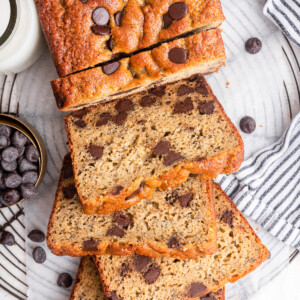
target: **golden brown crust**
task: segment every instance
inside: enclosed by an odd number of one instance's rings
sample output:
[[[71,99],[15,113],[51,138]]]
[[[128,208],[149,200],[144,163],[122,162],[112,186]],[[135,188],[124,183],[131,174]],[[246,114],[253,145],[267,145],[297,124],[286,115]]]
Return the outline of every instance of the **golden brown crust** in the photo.
[[[58,79],[51,82],[54,95],[59,109],[63,111],[70,111],[81,105],[87,105],[91,103],[100,101],[104,102],[113,99],[112,95],[120,93],[132,93],[137,88],[151,84],[168,76],[186,77],[195,73],[207,73],[215,71],[224,64],[226,56],[223,42],[220,30],[216,29],[196,34],[189,37],[180,39],[167,43],[148,51],[140,53],[131,57],[120,60],[120,67],[116,72],[110,75],[103,74],[101,67],[98,67]],[[170,61],[168,57],[169,50],[175,47],[180,47],[185,49],[188,53],[188,57],[185,63],[177,64]],[[111,96],[108,98],[104,97]]]
[[[115,0],[109,1],[105,0],[89,1],[85,2],[78,0],[61,1],[59,0],[35,0],[42,27],[56,67],[60,76],[64,76],[87,68],[106,61],[110,60],[113,54],[120,53],[130,53],[194,30],[214,28],[219,26],[223,22],[224,18],[221,5],[219,0],[185,0],[190,10],[185,17],[180,20],[174,22],[166,29],[162,29],[162,15],[168,11],[170,5],[178,1],[172,0],[149,0],[144,2],[135,0]],[[100,5],[106,8],[110,15],[110,20],[109,25],[111,29],[111,34],[102,36],[94,34],[91,29],[94,23],[91,16],[94,9]],[[116,26],[114,19],[114,13],[124,10],[122,21],[120,26]],[[107,48],[106,43],[111,36],[115,44],[112,51]]]
[[[78,294],[79,285],[78,285],[81,279],[82,275],[84,271],[84,260],[89,259],[88,257],[82,257],[80,261],[80,263],[77,272],[76,276],[72,289],[69,300],[71,300],[75,299],[75,296],[77,292]]]

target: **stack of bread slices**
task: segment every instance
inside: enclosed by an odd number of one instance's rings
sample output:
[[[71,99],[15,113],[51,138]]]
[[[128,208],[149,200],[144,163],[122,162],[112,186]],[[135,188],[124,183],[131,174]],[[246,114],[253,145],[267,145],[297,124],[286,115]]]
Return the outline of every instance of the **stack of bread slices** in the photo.
[[[219,27],[224,20],[220,0],[35,0],[43,29],[60,78],[51,82],[57,105],[60,110],[71,112],[65,119],[70,151],[64,159],[54,203],[48,226],[47,243],[52,252],[57,255],[83,256],[70,299],[111,299],[115,300],[152,299],[225,299],[225,284],[239,279],[259,266],[270,255],[247,221],[217,184],[211,180],[220,174],[228,174],[238,170],[243,160],[244,148],[241,136],[226,114],[202,75],[217,71],[225,63],[225,51]]]

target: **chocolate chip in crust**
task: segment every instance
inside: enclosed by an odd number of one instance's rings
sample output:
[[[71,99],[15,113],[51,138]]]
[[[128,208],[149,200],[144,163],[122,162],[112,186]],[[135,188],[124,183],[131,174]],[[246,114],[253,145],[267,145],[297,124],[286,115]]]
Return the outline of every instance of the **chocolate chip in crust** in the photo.
[[[156,98],[149,95],[144,96],[141,100],[140,103],[140,105],[143,107],[149,107],[155,104],[157,99]]]
[[[111,51],[112,51],[114,46],[114,42],[111,36],[110,38],[106,43],[107,48]]]
[[[95,145],[89,145],[88,150],[91,156],[95,159],[96,159],[96,160],[101,158],[103,154],[104,147]]]
[[[172,190],[171,193],[172,194],[168,194],[165,196],[165,200],[171,205],[173,205],[178,199],[179,198],[178,193],[176,190]]]
[[[186,3],[184,2],[176,2],[169,7],[169,11],[168,12],[170,16],[173,20],[179,20],[183,18],[188,12],[188,7]]]
[[[150,263],[151,262],[151,258],[149,257],[136,254],[134,258],[134,265],[136,269],[136,271],[141,272],[145,271],[147,267]]]
[[[71,158],[69,156],[69,158],[66,163],[64,167],[63,173],[63,177],[66,179],[72,177],[73,175],[73,171]]]
[[[92,13],[92,19],[95,24],[99,26],[103,26],[108,24],[110,18],[109,13],[107,9],[103,7],[96,7]]]
[[[211,115],[214,111],[214,101],[199,101],[198,104],[198,109],[200,114],[202,115],[206,114],[207,115]]]
[[[209,94],[209,92],[202,78],[198,78],[197,81],[197,83],[195,87],[195,91],[201,95],[205,97],[207,97]]]
[[[86,126],[86,125],[85,121],[81,120],[78,120],[74,122],[75,125],[80,128],[85,128]]]
[[[183,84],[181,85],[180,86],[177,91],[177,95],[180,96],[182,96],[193,93],[194,91],[195,90],[191,87],[187,85]]]
[[[111,31],[110,29],[111,28],[107,26],[103,26],[93,25],[91,28],[92,32],[97,35],[103,36],[105,35],[109,35]]]
[[[166,29],[170,26],[172,22],[172,18],[170,17],[168,13],[164,14],[162,18],[163,22],[162,28],[165,29]]]
[[[94,239],[90,239],[85,241],[84,241],[82,245],[82,250],[84,251],[97,252],[98,250],[97,243]]]
[[[231,228],[233,224],[233,216],[232,211],[226,210],[221,217],[220,220],[224,222],[230,226]]]
[[[121,25],[123,13],[125,11],[119,11],[115,13],[114,16],[115,23],[118,27],[119,26]]]
[[[157,280],[160,275],[160,270],[157,264],[155,263],[153,264],[151,264],[148,269],[144,274],[144,278],[147,284],[151,284],[153,283]]]
[[[74,184],[72,184],[68,186],[62,188],[63,194],[66,199],[72,199],[75,195],[77,192],[75,187]]]
[[[109,236],[116,236],[121,238],[125,235],[125,231],[118,226],[113,226],[112,228],[108,229],[107,234]]]
[[[115,106],[116,110],[120,113],[121,113],[133,110],[134,106],[132,101],[128,99],[123,99],[119,100]]]
[[[102,72],[107,75],[111,75],[112,74],[118,70],[120,66],[120,62],[116,61],[117,62],[113,62],[109,64],[102,66]]]
[[[120,274],[121,277],[125,277],[131,270],[130,269],[129,264],[125,263],[123,263],[121,267]]]
[[[149,90],[148,92],[158,97],[161,97],[165,95],[166,85],[161,85],[163,86],[156,86],[150,89]]]
[[[204,285],[198,282],[193,282],[195,283],[192,283],[188,292],[188,297],[193,298],[198,297],[204,294],[207,289],[208,288]]]
[[[129,225],[132,224],[132,216],[129,214],[125,214],[121,211],[116,211],[118,212],[114,212],[113,219],[113,221],[117,223],[119,225],[124,228],[128,228]]]
[[[178,114],[187,113],[193,110],[194,106],[192,101],[190,97],[189,97],[182,101],[178,101],[174,106],[173,112],[174,114]]]
[[[113,194],[111,195],[119,195],[120,193],[124,188],[124,187],[119,185],[117,186],[113,189],[111,193]]]
[[[109,300],[123,300],[123,298],[117,296],[116,291],[112,291],[110,295]]]
[[[176,236],[172,236],[174,237],[171,237],[167,244],[168,248],[175,249],[180,249],[181,247],[180,243],[177,237]]]
[[[193,198],[193,193],[186,193],[186,194],[179,196],[178,200],[179,200],[181,206],[185,208],[186,207],[188,207]]]
[[[119,126],[124,124],[126,120],[128,115],[127,114],[126,112],[122,112],[124,113],[120,113],[112,117],[112,121],[117,125]]]
[[[107,124],[108,122],[112,117],[113,116],[109,113],[103,113],[100,115],[100,119],[97,121],[96,126],[99,127]]]
[[[56,102],[58,108],[61,109],[64,107],[64,104],[66,100],[65,96],[64,96],[59,92],[55,92],[54,95]]]
[[[186,50],[180,47],[174,47],[169,51],[168,56],[170,61],[176,64],[184,64],[187,59],[187,54]]]
[[[154,156],[158,156],[163,155],[168,153],[171,146],[169,141],[160,141],[154,148],[152,153]]]
[[[202,297],[200,297],[200,300],[217,300],[215,296],[212,294],[210,293]]]
[[[180,154],[173,151],[169,151],[166,157],[165,158],[164,163],[166,166],[170,166],[171,165],[177,161],[183,159],[184,157],[180,155]]]
[[[88,108],[84,108],[82,109],[77,111],[71,112],[71,114],[72,116],[80,119],[84,116],[89,112],[89,109]]]

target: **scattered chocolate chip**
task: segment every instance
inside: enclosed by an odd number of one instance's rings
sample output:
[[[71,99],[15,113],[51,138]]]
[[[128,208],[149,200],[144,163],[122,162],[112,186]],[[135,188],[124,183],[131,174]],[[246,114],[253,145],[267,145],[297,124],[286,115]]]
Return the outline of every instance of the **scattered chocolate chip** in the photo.
[[[66,161],[63,172],[63,176],[65,179],[68,178],[72,177],[73,175],[72,161],[70,155]]]
[[[14,189],[8,189],[10,190],[5,190],[2,195],[1,200],[2,204],[5,206],[10,206],[18,202],[20,198],[20,194],[18,190]]]
[[[7,162],[2,160],[1,163],[2,168],[4,171],[11,172],[15,171],[17,168],[17,162],[16,160],[11,162]]]
[[[1,156],[2,160],[7,161],[5,162],[10,162],[14,161],[18,158],[19,154],[18,150],[17,148],[13,146],[8,146],[10,147],[5,148],[2,152]]]
[[[170,166],[171,165],[177,161],[183,159],[184,157],[180,155],[180,154],[173,151],[169,151],[166,157],[165,158],[164,163],[166,166]]]
[[[115,211],[113,217],[113,221],[117,223],[119,225],[124,228],[128,228],[128,227],[132,222],[132,216],[130,214],[126,214],[126,215],[121,211]]]
[[[107,9],[103,7],[97,7],[92,13],[92,19],[96,25],[101,26],[107,25],[109,21],[110,18],[109,13]]]
[[[148,92],[158,97],[161,97],[165,95],[166,85],[161,85],[163,86],[156,86],[148,90]]]
[[[62,189],[64,196],[67,199],[72,199],[75,195],[77,193],[76,186],[75,188],[74,184],[72,184],[70,185],[62,188]]]
[[[22,196],[24,199],[28,200],[34,197],[35,195],[36,197],[37,190],[36,192],[36,188],[34,184],[26,183],[27,184],[22,184],[20,188]]]
[[[144,274],[144,278],[147,284],[151,284],[155,282],[158,278],[160,274],[160,270],[157,264],[155,263],[153,264],[151,264],[148,269]]]
[[[114,16],[115,23],[117,26],[121,26],[122,19],[123,13],[123,11],[119,11],[115,13]]]
[[[211,115],[214,111],[214,102],[212,101],[198,101],[198,109],[200,114],[202,115],[206,114],[207,115]]]
[[[189,97],[182,101],[178,101],[175,105],[173,111],[173,113],[177,114],[186,113],[187,113],[193,110],[194,106],[193,107],[193,103],[190,97]]]
[[[262,48],[262,42],[257,38],[251,38],[246,41],[245,46],[246,51],[251,54],[257,54]]]
[[[111,193],[114,195],[119,195],[120,193],[124,188],[124,187],[119,185],[117,186],[113,189]]]
[[[15,173],[10,173],[6,175],[5,174],[4,180],[4,184],[5,184],[7,188],[17,188],[22,182],[22,178],[19,174]]]
[[[254,119],[252,117],[246,116],[247,117],[243,117],[240,122],[240,126],[241,130],[245,133],[250,134],[256,129],[256,123]]]
[[[168,10],[170,17],[174,20],[179,20],[183,18],[188,12],[188,7],[186,3],[184,2],[176,2],[169,7],[169,12]]]
[[[180,47],[174,47],[169,51],[168,56],[170,61],[176,64],[184,64],[187,59],[187,54],[186,50]]]
[[[86,124],[84,120],[78,120],[74,122],[75,125],[80,128],[85,128],[86,126]]]
[[[123,298],[119,298],[116,293],[116,291],[112,291],[110,295],[109,300],[123,300]]]
[[[170,204],[173,205],[178,199],[179,198],[178,193],[176,190],[172,190],[170,194],[168,194],[165,196],[165,200]]]
[[[25,158],[22,158],[20,161],[19,165],[19,169],[21,173],[25,173],[24,172],[33,170],[33,171],[37,170],[37,166],[34,164],[30,162]]]
[[[15,131],[12,136],[11,140],[12,144],[16,147],[22,147],[26,144],[28,140],[26,136],[22,133],[18,131]]]
[[[115,226],[113,227],[109,229],[108,228],[107,235],[112,236],[116,236],[121,238],[125,235],[125,231],[118,226]]]
[[[66,273],[62,273],[60,274],[59,275],[57,281],[57,285],[61,287],[67,288],[71,286],[73,281],[73,280],[70,274]]]
[[[100,159],[103,155],[103,153],[104,147],[95,145],[89,145],[88,150],[92,157],[97,160],[98,159]]]
[[[157,99],[156,98],[149,95],[147,95],[145,96],[141,99],[140,104],[143,107],[149,107],[153,105],[153,103],[154,105]]]
[[[193,198],[193,193],[186,193],[186,194],[179,196],[178,200],[179,200],[181,206],[184,207],[188,207]]]
[[[110,38],[106,43],[107,48],[111,51],[113,50],[114,44],[112,37],[110,37]]]
[[[164,14],[162,18],[163,22],[163,26],[162,27],[163,29],[167,29],[171,24],[172,23],[172,19],[167,12],[166,14]]]
[[[134,264],[136,271],[141,272],[145,271],[147,266],[150,264],[151,260],[151,258],[149,257],[136,254],[134,258]]]
[[[177,96],[183,96],[194,92],[194,89],[191,87],[187,85],[183,84],[181,85],[180,86],[177,91]]]
[[[2,135],[0,137],[0,149],[2,149],[8,146],[9,144],[9,140],[6,136]]]
[[[32,253],[33,258],[35,261],[37,263],[41,264],[45,262],[46,260],[46,254],[43,248],[39,247],[38,247],[34,248],[34,249]]]
[[[224,222],[230,226],[231,228],[233,224],[233,216],[232,211],[226,210],[221,217],[220,220]]]
[[[97,121],[96,126],[99,127],[107,124],[108,122],[112,117],[113,116],[109,113],[103,113],[100,115],[100,119]]]
[[[119,100],[115,106],[116,110],[120,113],[121,113],[125,112],[130,111],[132,110],[134,106],[132,101],[128,99],[123,99]]]
[[[39,230],[35,229],[36,230],[32,230],[28,235],[28,237],[31,241],[40,243],[44,241],[45,240],[45,236],[43,232]]]
[[[188,294],[188,297],[193,298],[198,297],[204,294],[207,289],[208,288],[204,285],[200,283],[196,282],[195,282],[191,284]]]
[[[15,244],[15,239],[13,234],[7,231],[4,231],[0,232],[0,244],[6,245],[7,246],[11,246]]]
[[[94,239],[90,239],[85,241],[84,241],[82,245],[82,249],[83,251],[96,252],[98,251],[97,243]]]
[[[127,113],[125,112],[121,113],[120,113],[112,117],[112,121],[117,125],[119,126],[124,124],[127,118]]]
[[[12,131],[11,127],[9,127],[5,125],[0,125],[0,135],[3,135],[7,137],[8,138],[9,138]]]
[[[71,113],[72,116],[80,119],[86,115],[89,111],[89,109],[88,108],[85,108],[72,112]]]
[[[158,156],[163,155],[168,153],[171,146],[169,141],[160,141],[154,148],[152,153],[154,156]]]
[[[174,237],[171,237],[167,245],[169,247],[167,248],[176,249],[180,249],[181,247],[181,246],[177,238],[178,237],[172,236]]]
[[[129,264],[123,263],[121,267],[120,276],[123,277],[124,277],[129,273],[130,269]]]
[[[113,74],[115,72],[119,69],[120,65],[120,62],[116,61],[117,62],[113,62],[109,64],[102,66],[102,70],[104,74],[109,75]]]
[[[105,35],[109,35],[111,31],[109,26],[103,26],[93,25],[91,28],[92,32],[97,35],[103,36]]]

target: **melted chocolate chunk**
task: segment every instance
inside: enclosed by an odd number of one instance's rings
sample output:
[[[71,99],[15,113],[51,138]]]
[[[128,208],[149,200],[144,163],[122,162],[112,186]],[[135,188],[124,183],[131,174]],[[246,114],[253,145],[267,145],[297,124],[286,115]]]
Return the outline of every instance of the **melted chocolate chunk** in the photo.
[[[96,25],[101,26],[107,25],[109,21],[110,18],[109,13],[107,9],[103,7],[97,7],[92,13],[92,19]]]
[[[156,86],[150,89],[149,90],[148,92],[158,97],[161,97],[165,95],[166,85],[162,85],[164,86]]]
[[[116,211],[118,212],[114,212],[113,219],[114,223],[115,222],[122,227],[127,229],[130,224],[132,224],[132,216],[129,214],[125,214],[121,211]]]
[[[112,117],[113,116],[109,113],[103,113],[100,115],[100,119],[97,121],[96,126],[99,127],[107,124],[108,122]]]
[[[143,107],[149,107],[155,104],[156,100],[157,100],[156,98],[149,95],[144,96],[141,100],[140,103],[140,105]]]
[[[61,109],[65,106],[64,105],[66,99],[64,95],[63,95],[59,92],[55,92],[54,94],[56,102],[58,108]]]
[[[101,158],[103,154],[104,147],[95,145],[89,145],[88,150],[91,155],[95,160],[96,158],[96,160]]]
[[[70,156],[69,157],[66,161],[63,172],[63,176],[65,179],[69,178],[73,176],[73,172],[72,163]]]
[[[144,274],[144,278],[147,284],[151,284],[153,283],[157,280],[160,275],[160,270],[157,264],[155,263],[153,264],[151,264],[148,269]]]
[[[178,197],[181,206],[184,207],[188,207],[193,198],[193,193],[189,193],[179,196],[179,199]]]
[[[114,46],[114,42],[111,36],[110,38],[106,43],[107,48],[111,51],[112,51]]]
[[[207,289],[208,288],[204,285],[198,282],[193,282],[195,283],[192,283],[188,293],[188,297],[193,298],[195,298],[200,296],[204,294]]]
[[[164,14],[162,18],[163,22],[163,26],[162,27],[163,29],[167,29],[171,24],[172,23],[172,19],[167,12],[166,14]]]
[[[171,146],[169,141],[160,141],[154,148],[152,153],[154,156],[158,156],[166,154],[169,152]]]
[[[121,267],[120,275],[121,277],[125,277],[131,270],[130,269],[129,264],[123,263]]]
[[[86,125],[85,121],[81,120],[78,120],[74,122],[75,125],[80,128],[85,128],[86,126]]]
[[[195,87],[195,91],[199,94],[205,97],[207,97],[209,94],[209,92],[202,78],[198,78],[197,81],[197,83]]]
[[[89,111],[89,109],[88,108],[85,108],[72,112],[71,113],[72,116],[80,119],[86,115]]]
[[[63,187],[62,190],[65,198],[68,199],[72,199],[75,195],[77,192],[75,187],[74,184],[72,184],[66,187]]]
[[[147,267],[151,262],[151,258],[149,257],[136,254],[134,258],[134,265],[136,269],[136,271],[141,272],[145,271]]]
[[[169,166],[173,164],[177,161],[183,159],[184,157],[180,155],[180,154],[173,151],[169,151],[166,157],[165,156],[164,164],[167,166]]]
[[[115,13],[114,17],[115,23],[117,26],[121,26],[122,19],[123,13],[123,11],[117,11],[119,12]]]
[[[115,106],[116,110],[120,113],[121,113],[133,110],[134,106],[132,101],[128,99],[123,99],[119,100]]]
[[[109,64],[102,66],[102,70],[104,74],[109,75],[113,74],[115,72],[119,69],[120,65],[120,62],[116,61],[117,62],[113,62]]]
[[[207,115],[211,115],[214,111],[214,101],[198,101],[198,109],[200,114],[202,115],[206,114]]]
[[[119,126],[124,124],[127,118],[127,113],[125,112],[121,113],[120,113],[112,117],[112,121],[117,125]]]
[[[168,56],[170,61],[176,64],[184,64],[187,59],[187,54],[186,50],[180,47],[173,47],[169,52]]]
[[[167,245],[169,247],[167,248],[176,249],[180,249],[181,247],[180,242],[178,240],[176,236],[172,236],[174,237],[171,237]]]
[[[184,84],[180,85],[180,86],[177,91],[177,95],[179,96],[183,96],[194,92],[194,89],[191,87],[187,85]]]
[[[61,287],[67,288],[71,286],[73,281],[73,280],[70,274],[66,273],[62,273],[60,274],[59,275],[57,281],[57,285]]]
[[[193,107],[194,109],[193,103],[190,97],[189,97],[182,101],[178,101],[175,105],[173,111],[173,113],[178,114],[187,113],[193,110]]]
[[[125,231],[118,226],[113,226],[112,228],[108,229],[107,234],[107,235],[112,236],[116,236],[121,238],[125,235]]]
[[[224,222],[230,226],[231,228],[233,224],[233,215],[232,211],[226,210],[221,217],[220,220]]]
[[[124,187],[119,185],[115,187],[112,192],[112,195],[119,195],[120,193],[124,188]]]
[[[111,31],[109,26],[103,26],[93,25],[91,28],[92,32],[97,35],[103,36],[105,35],[109,35]]]
[[[84,241],[82,245],[82,249],[83,251],[96,252],[98,251],[97,244],[97,243],[94,239],[91,239]]]
[[[169,7],[169,12],[168,10],[170,17],[174,20],[179,20],[183,18],[188,12],[188,7],[186,3],[184,2],[176,2]]]

